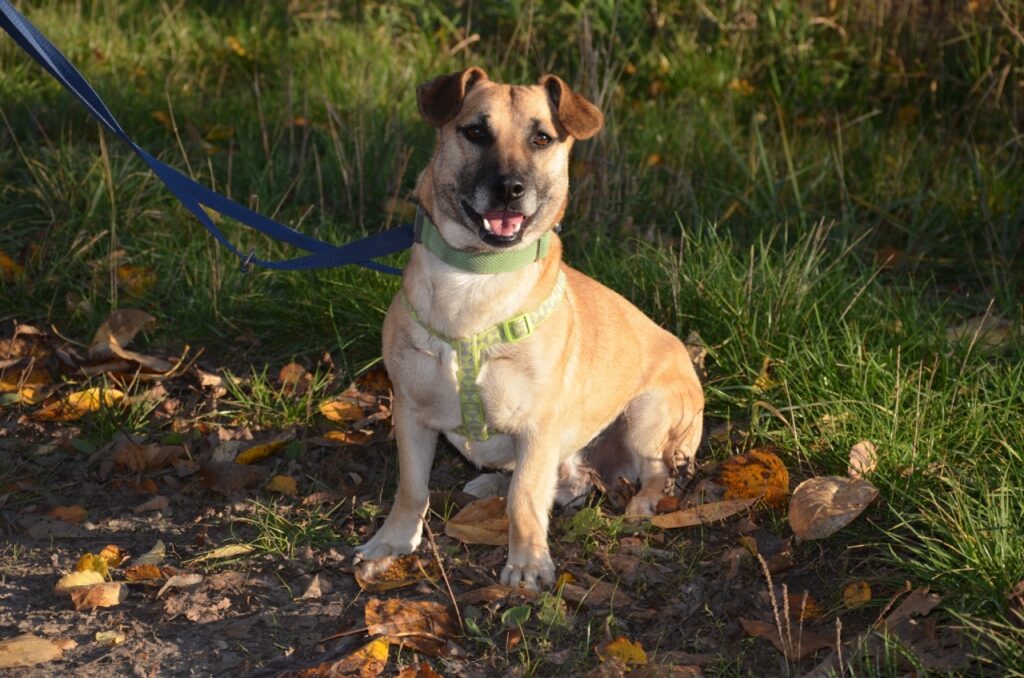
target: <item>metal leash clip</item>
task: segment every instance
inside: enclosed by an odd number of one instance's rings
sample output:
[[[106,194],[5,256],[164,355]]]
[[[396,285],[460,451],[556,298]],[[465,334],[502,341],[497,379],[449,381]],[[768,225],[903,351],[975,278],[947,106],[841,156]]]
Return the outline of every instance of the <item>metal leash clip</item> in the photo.
[[[252,269],[252,262],[255,257],[255,251],[253,248],[248,254],[242,261],[239,269],[242,274],[248,274]]]

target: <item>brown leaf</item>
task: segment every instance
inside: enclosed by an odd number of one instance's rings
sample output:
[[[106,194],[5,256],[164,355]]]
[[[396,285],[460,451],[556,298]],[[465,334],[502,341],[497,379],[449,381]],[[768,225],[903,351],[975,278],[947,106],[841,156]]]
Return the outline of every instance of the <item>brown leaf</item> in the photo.
[[[509,521],[504,497],[491,497],[474,501],[462,509],[445,524],[444,533],[467,544],[507,545],[509,537]]]
[[[302,366],[293,362],[287,364],[281,368],[278,375],[278,379],[281,385],[282,394],[295,396],[299,396],[306,392],[313,378]]]
[[[863,478],[873,472],[877,466],[877,449],[875,445],[869,441],[861,441],[852,446],[849,455],[848,475],[852,478],[859,479]]]
[[[783,508],[789,493],[789,474],[782,460],[770,450],[757,448],[746,454],[737,455],[724,461],[716,474],[716,482],[725,487],[724,500],[736,499],[763,498],[765,504],[773,508]]]
[[[169,509],[169,501],[167,497],[162,495],[157,495],[132,509],[134,513],[140,513],[152,511],[158,511],[166,513]]]
[[[808,593],[804,592],[799,594],[793,593],[788,594],[787,601],[790,612],[798,622],[803,623],[811,622],[821,618],[826,613],[816,599]]]
[[[382,600],[374,598],[367,603],[364,613],[368,634],[386,636],[392,641],[432,656],[437,656],[441,654],[450,636],[458,631],[458,627],[449,608],[443,604],[431,601],[413,601],[401,599]]]
[[[513,588],[509,586],[498,584],[492,584],[460,594],[457,599],[461,605],[479,605],[482,603],[491,603],[504,600],[513,594],[520,595],[531,601],[536,598],[536,594],[524,588],[518,587]]]
[[[47,514],[49,517],[74,524],[80,524],[87,518],[87,512],[85,508],[79,505],[71,506],[56,506],[50,509]]]
[[[51,661],[60,658],[62,651],[61,647],[52,641],[27,633],[0,641],[0,669],[7,669],[30,666]]]
[[[911,618],[915,616],[923,616],[929,614],[941,601],[941,597],[934,593],[930,593],[928,585],[913,590],[901,603],[898,607],[885,618],[882,626],[891,626],[902,620]]]
[[[202,582],[205,578],[200,574],[193,573],[191,574],[180,574],[169,577],[155,596],[159,599],[163,594],[169,590],[177,588],[190,588],[195,586]]]
[[[22,265],[17,262],[4,252],[0,250],[0,280],[13,280],[20,277],[24,274],[24,269]]]
[[[113,461],[116,466],[135,472],[141,472],[149,470],[157,470],[174,464],[177,460],[187,457],[187,452],[183,445],[161,445],[154,443],[143,445],[137,443],[126,437],[118,439],[114,447]]]
[[[796,660],[801,660],[821,649],[832,646],[837,641],[834,633],[815,631],[805,628],[790,628],[785,639],[781,638],[778,627],[774,624],[743,618],[739,618],[740,624],[748,635],[769,640],[773,645],[789,659]]]
[[[128,345],[141,330],[150,325],[155,323],[155,318],[144,311],[133,309],[119,309],[112,312],[96,332],[87,352],[90,360],[102,360],[115,357],[114,347],[122,349]]]
[[[421,558],[413,553],[388,559],[387,567],[383,569],[373,566],[376,561],[360,561],[354,568],[355,579],[360,588],[370,593],[376,593],[405,587],[413,585],[424,580],[434,581],[440,577],[440,572],[436,562],[432,559]]]
[[[690,508],[661,515],[656,515],[651,518],[651,524],[655,526],[670,529],[703,525],[730,517],[750,508],[757,502],[757,497],[747,499],[735,499],[698,505]]]
[[[138,564],[129,566],[125,571],[125,580],[130,581],[161,580],[165,578],[163,571],[156,564]]]
[[[211,490],[226,496],[237,494],[245,490],[261,486],[265,482],[268,472],[265,468],[256,466],[236,464],[232,462],[209,462],[202,466],[200,472],[203,484]]]
[[[1005,348],[1013,344],[1021,330],[1002,317],[987,314],[969,319],[959,325],[948,328],[946,333],[947,341],[951,343],[966,343],[977,349],[988,351],[993,351]]]
[[[90,586],[75,588],[69,591],[75,610],[115,607],[125,600],[128,594],[128,588],[121,582],[107,582]]]
[[[144,295],[156,284],[157,278],[155,271],[144,267],[127,265],[119,265],[116,270],[116,274],[119,285],[127,292],[129,296],[139,297]]]
[[[796,488],[790,501],[789,521],[796,537],[802,541],[825,538],[833,534],[859,516],[878,495],[878,490],[867,480],[831,476],[807,479]]]

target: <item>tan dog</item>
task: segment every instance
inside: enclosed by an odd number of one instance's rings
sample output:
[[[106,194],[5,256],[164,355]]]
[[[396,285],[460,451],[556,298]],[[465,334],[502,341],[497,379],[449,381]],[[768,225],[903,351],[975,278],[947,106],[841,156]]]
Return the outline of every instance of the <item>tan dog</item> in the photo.
[[[685,347],[622,297],[561,262],[561,244],[554,232],[567,205],[569,156],[574,140],[592,137],[604,125],[601,111],[552,74],[530,87],[492,83],[482,69],[472,68],[427,82],[416,91],[421,115],[438,130],[435,154],[417,182],[416,197],[431,222],[405,268],[401,292],[391,304],[384,323],[383,356],[394,385],[394,425],[399,454],[400,486],[390,515],[372,539],[358,549],[357,559],[371,561],[414,551],[419,543],[429,496],[428,481],[439,432],[476,465],[513,471],[506,501],[510,527],[509,557],[500,581],[534,589],[555,579],[547,541],[549,514],[556,499],[568,501],[589,488],[589,468],[613,481],[620,475],[639,479],[640,488],[626,512],[649,515],[679,466],[692,461],[701,437],[704,394]],[[478,261],[493,258],[502,272],[476,272]]]

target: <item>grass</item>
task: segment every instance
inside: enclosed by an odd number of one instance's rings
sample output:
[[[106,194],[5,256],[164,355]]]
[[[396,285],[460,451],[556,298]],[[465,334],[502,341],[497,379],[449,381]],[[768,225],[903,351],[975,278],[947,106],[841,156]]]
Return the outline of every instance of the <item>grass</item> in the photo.
[[[794,476],[844,473],[849,446],[865,438],[879,445],[881,502],[836,538],[871,553],[867,568],[890,568],[943,594],[946,610],[977,631],[979,662],[993,672],[1019,670],[1024,635],[1006,620],[1009,590],[1024,577],[1024,354],[1018,336],[998,347],[947,338],[947,328],[985,312],[1022,324],[1024,280],[1024,135],[1024,42],[1020,34],[1024,3],[974,2],[947,12],[912,1],[897,11],[879,3],[755,2],[706,3],[525,0],[500,4],[427,2],[160,3],[38,1],[22,8],[79,65],[142,146],[219,190],[318,237],[342,242],[408,218],[406,197],[431,148],[431,131],[416,118],[413,88],[432,75],[479,63],[496,78],[532,81],[543,71],[558,71],[604,108],[608,130],[577,150],[565,238],[570,262],[614,288],[681,337],[696,328],[709,346],[708,415],[750,423],[752,439],[780,447]],[[124,147],[101,136],[93,122],[7,40],[0,39],[0,248],[25,267],[25,275],[0,281],[0,319],[51,323],[83,341],[114,306],[142,306],[161,320],[151,344],[198,344],[259,386],[231,391],[242,415],[273,425],[307,420],[309,403],[277,399],[262,366],[317,358],[326,350],[348,373],[378,357],[381,319],[398,281],[354,268],[299,274],[243,273]],[[226,222],[234,243],[272,257],[289,253]],[[117,281],[120,265],[151,271],[156,282],[140,291]],[[766,357],[775,365],[771,389],[754,387]],[[294,546],[284,537],[268,549],[285,552]]]

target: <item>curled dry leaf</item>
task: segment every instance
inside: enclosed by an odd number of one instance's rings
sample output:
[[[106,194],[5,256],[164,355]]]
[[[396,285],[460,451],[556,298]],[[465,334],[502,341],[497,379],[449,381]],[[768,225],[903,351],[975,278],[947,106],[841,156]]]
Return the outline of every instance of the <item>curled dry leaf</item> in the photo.
[[[305,368],[295,362],[284,365],[279,372],[278,377],[282,392],[287,395],[299,396],[306,392],[314,376],[305,370]]]
[[[121,582],[107,582],[86,587],[75,588],[69,591],[74,609],[79,610],[112,607],[117,606],[127,598],[129,588]]]
[[[250,554],[256,549],[248,544],[229,544],[214,549],[198,556],[190,561],[195,563],[202,562],[209,560],[233,558]]]
[[[126,636],[123,632],[115,630],[111,630],[109,631],[97,631],[94,637],[97,643],[103,646],[114,646],[122,643],[126,640]]]
[[[200,470],[200,474],[203,484],[211,490],[226,496],[230,496],[248,489],[259,487],[266,481],[268,470],[257,466],[237,464],[232,462],[210,462],[203,465]]]
[[[339,399],[333,399],[322,404],[319,409],[320,413],[332,422],[341,423],[352,423],[361,420],[364,416],[362,408],[358,405],[354,403]]]
[[[127,581],[134,582],[152,580],[161,580],[165,578],[164,573],[161,568],[154,564],[145,563],[141,564],[130,565],[125,571],[125,578]]]
[[[129,555],[125,550],[116,545],[109,544],[99,551],[96,557],[104,561],[108,567],[117,567],[127,560]]]
[[[849,455],[848,475],[853,478],[858,479],[865,477],[874,471],[877,466],[877,449],[875,445],[869,441],[864,440],[859,442],[852,446]]]
[[[492,497],[474,501],[467,505],[447,522],[444,529],[446,535],[470,544],[507,545],[509,537],[509,521],[504,497]]]
[[[440,577],[440,572],[436,560],[421,558],[414,554],[409,554],[388,559],[386,568],[373,567],[373,564],[381,561],[360,561],[354,568],[355,579],[360,588],[370,593],[376,593],[406,587],[425,580],[434,581]]]
[[[878,495],[878,489],[867,480],[831,476],[827,477],[811,478],[803,482],[796,488],[790,501],[789,521],[797,539],[801,541],[826,538],[848,524],[861,514]]]
[[[379,675],[385,670],[388,658],[390,643],[388,639],[383,637],[374,639],[351,654],[336,662],[326,662],[300,670],[288,671],[278,674],[278,678],[374,678]]]
[[[129,296],[140,297],[145,295],[156,283],[157,279],[156,272],[145,267],[126,265],[117,266],[116,273],[118,284],[126,291]]]
[[[789,659],[794,660],[802,660],[817,651],[832,646],[835,642],[836,638],[834,633],[818,631],[800,627],[787,629],[785,640],[781,636],[778,628],[775,624],[743,618],[739,618],[740,623],[745,632],[749,635],[769,640],[773,645]]]
[[[148,564],[159,565],[166,555],[166,546],[162,540],[157,540],[152,548],[132,562],[133,566]]]
[[[824,610],[815,598],[805,591],[804,593],[792,593],[788,594],[787,603],[791,614],[795,619],[801,623],[806,623],[814,621],[820,618],[825,614]]]
[[[205,579],[202,574],[179,574],[170,576],[155,596],[159,599],[167,591],[176,588],[189,588],[197,585]]]
[[[716,482],[725,488],[724,499],[763,498],[765,504],[773,508],[783,508],[789,493],[789,474],[782,460],[770,450],[757,448],[746,454],[737,455],[724,461],[716,474]]]
[[[187,456],[187,450],[181,445],[138,444],[126,437],[118,439],[114,447],[113,461],[115,466],[134,472],[160,469],[171,465],[176,461]]]
[[[856,608],[868,602],[872,599],[872,591],[868,582],[863,580],[858,580],[846,585],[843,590],[842,595],[845,606],[851,609]]]
[[[48,511],[47,515],[52,518],[74,524],[80,524],[87,518],[87,512],[85,508],[79,505],[73,505],[71,506],[55,506]]]
[[[240,464],[247,465],[256,463],[270,456],[282,448],[290,441],[294,438],[294,431],[289,431],[276,437],[272,441],[251,446],[238,453],[234,460],[235,464]]]
[[[152,511],[166,512],[170,509],[168,497],[161,495],[157,495],[133,508],[133,513],[140,513]]]
[[[102,360],[111,358],[116,356],[115,347],[122,349],[130,343],[139,332],[148,326],[155,323],[155,318],[146,312],[135,309],[119,309],[112,312],[96,332],[87,351],[88,357],[92,360]]]
[[[656,515],[651,518],[651,524],[657,527],[672,529],[706,524],[730,517],[750,508],[757,502],[757,497],[747,499],[735,499],[698,505],[690,508],[660,515]]]
[[[382,600],[374,598],[367,603],[364,613],[368,634],[386,636],[392,641],[412,648],[428,655],[437,656],[441,654],[449,637],[458,631],[458,627],[449,608],[443,604],[431,601],[414,601],[399,599]]]
[[[275,475],[269,480],[265,486],[266,491],[282,494],[288,496],[295,496],[298,492],[298,488],[297,481],[293,477],[285,475]]]
[[[27,633],[0,641],[0,669],[7,669],[30,666],[55,660],[61,656],[62,650],[60,646],[52,641]]]

